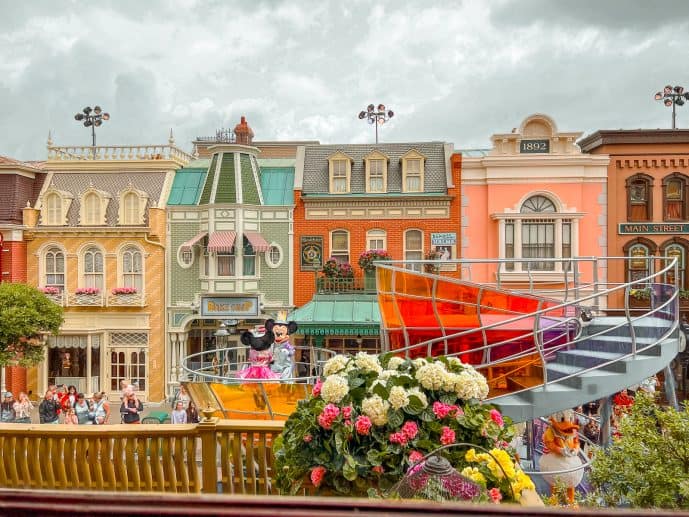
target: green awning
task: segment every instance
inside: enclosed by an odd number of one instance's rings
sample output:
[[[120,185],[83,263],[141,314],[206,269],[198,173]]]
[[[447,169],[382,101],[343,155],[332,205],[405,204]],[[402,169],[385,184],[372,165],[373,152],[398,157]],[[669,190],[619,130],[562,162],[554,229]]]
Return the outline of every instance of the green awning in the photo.
[[[311,301],[289,315],[288,319],[296,322],[298,326],[297,334],[308,335],[378,335],[380,331],[380,313],[376,295],[354,294],[341,294],[337,295],[329,294],[327,295],[315,295]]]

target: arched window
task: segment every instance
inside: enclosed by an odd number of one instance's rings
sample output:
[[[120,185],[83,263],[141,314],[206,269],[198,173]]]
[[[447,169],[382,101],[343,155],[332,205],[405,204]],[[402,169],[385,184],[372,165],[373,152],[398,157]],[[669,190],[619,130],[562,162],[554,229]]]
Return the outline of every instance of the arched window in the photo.
[[[60,225],[64,224],[64,218],[62,215],[62,198],[56,193],[47,194],[45,201],[46,209],[46,225]]]
[[[674,173],[663,179],[662,185],[663,187],[663,216],[665,221],[679,221],[687,219],[687,178],[683,175],[678,173]]]
[[[349,232],[345,230],[336,230],[331,232],[330,256],[336,259],[338,263],[350,263],[349,242]]]
[[[133,246],[129,246],[122,251],[122,286],[136,288],[139,293],[143,291],[143,257],[141,251]]]
[[[87,225],[96,225],[101,224],[101,200],[97,194],[93,193],[87,193],[83,199],[83,219],[82,224]]]
[[[652,190],[653,178],[648,175],[640,173],[630,177],[626,180],[627,198],[627,220],[632,222],[637,221],[650,221],[652,218]]]
[[[130,225],[140,224],[139,203],[139,198],[137,194],[133,192],[129,192],[124,195],[122,200],[123,206],[123,219],[121,224]]]
[[[412,229],[406,231],[404,235],[404,254],[405,260],[423,260],[423,232],[420,230]],[[421,264],[411,264],[406,267],[417,271],[421,271]]]
[[[83,259],[83,287],[92,288],[103,289],[104,268],[103,253],[98,249],[94,247],[90,247],[84,252]]]
[[[385,250],[387,245],[386,240],[386,231],[378,229],[368,230],[366,237],[367,243],[366,245],[368,250]]]
[[[44,257],[45,261],[44,285],[58,288],[61,293],[64,289],[65,283],[65,259],[63,251],[56,247],[51,247],[46,252]]]
[[[540,218],[522,219],[522,258],[555,258],[555,219],[538,217]],[[557,212],[556,208],[552,201],[543,195],[536,195],[528,198],[523,204],[519,212],[529,214],[548,214]],[[555,269],[555,262],[526,262],[523,267],[529,270],[549,271]]]
[[[628,282],[636,282],[648,276],[652,269],[652,261],[649,257],[656,255],[657,249],[657,245],[651,240],[640,237],[626,243],[622,248],[627,258],[626,263],[626,277]]]

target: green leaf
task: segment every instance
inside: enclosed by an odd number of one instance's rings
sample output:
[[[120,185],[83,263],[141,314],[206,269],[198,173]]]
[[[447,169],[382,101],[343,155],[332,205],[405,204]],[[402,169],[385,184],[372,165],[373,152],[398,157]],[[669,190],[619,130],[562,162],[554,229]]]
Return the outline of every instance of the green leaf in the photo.
[[[381,384],[379,383],[380,384],[376,384],[372,391],[375,394],[379,395],[383,400],[387,400],[389,396],[388,390]]]
[[[417,415],[423,411],[424,409],[423,405],[420,399],[417,396],[411,395],[409,397],[409,404],[404,408],[405,412],[411,415]]]
[[[401,427],[404,422],[404,413],[400,410],[396,410],[390,409],[388,412],[388,425],[397,428]]]
[[[457,395],[455,393],[443,392],[442,392],[439,398],[442,403],[452,405],[457,403],[458,399]]]
[[[425,422],[431,422],[435,420],[436,418],[435,414],[434,414],[431,406],[427,406],[424,410],[420,415],[421,420]]]
[[[365,380],[364,378],[359,376],[356,372],[353,372],[349,374],[349,380],[348,380],[350,388],[355,388],[364,385],[366,381]]]
[[[369,449],[366,456],[368,463],[372,466],[377,466],[382,464],[382,456],[384,455],[375,449]]]

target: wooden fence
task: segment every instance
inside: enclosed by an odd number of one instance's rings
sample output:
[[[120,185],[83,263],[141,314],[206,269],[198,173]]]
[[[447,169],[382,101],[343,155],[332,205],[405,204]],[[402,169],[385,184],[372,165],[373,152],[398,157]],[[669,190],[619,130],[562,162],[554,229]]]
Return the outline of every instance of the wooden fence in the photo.
[[[271,446],[274,439],[282,430],[283,421],[221,420],[213,418],[196,425],[127,425],[85,426],[14,424],[0,425],[0,485],[5,488],[190,493],[273,494],[278,492],[271,483],[273,467]]]

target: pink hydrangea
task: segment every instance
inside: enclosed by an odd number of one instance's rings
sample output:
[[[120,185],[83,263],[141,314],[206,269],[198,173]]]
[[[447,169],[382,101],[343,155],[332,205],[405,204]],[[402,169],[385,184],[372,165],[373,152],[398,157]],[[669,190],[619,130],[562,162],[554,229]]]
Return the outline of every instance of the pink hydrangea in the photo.
[[[406,435],[402,432],[396,432],[390,434],[389,439],[390,443],[402,445],[406,445],[408,440]]]
[[[320,378],[319,378],[314,386],[313,386],[312,390],[312,394],[314,397],[318,397],[321,393],[322,385],[323,384]]]
[[[345,425],[349,427],[349,426],[353,425],[352,424],[351,420],[347,419],[344,422]]]
[[[491,409],[489,413],[491,420],[494,422],[501,428],[504,426],[504,421],[502,416],[500,412],[499,411],[495,409]]]
[[[340,414],[340,410],[335,404],[329,403],[324,408],[322,412],[318,417],[318,424],[326,430],[330,430],[333,423]]]
[[[502,495],[499,489],[499,488],[496,487],[489,489],[488,494],[493,503],[499,503],[502,499]]]
[[[443,426],[440,439],[440,443],[443,445],[447,445],[451,444],[455,442],[455,431],[449,427]]]
[[[343,418],[348,419],[352,418],[351,417],[351,414],[353,409],[352,406],[346,406],[342,408],[342,412]]]
[[[311,442],[313,438],[312,435],[308,434],[304,436],[303,440],[305,443],[309,443]]]
[[[405,435],[408,440],[413,440],[417,436],[418,432],[418,427],[416,423],[412,421],[408,421],[404,423],[400,431]]]
[[[368,435],[372,426],[372,421],[367,417],[362,415],[356,418],[355,427],[358,434],[363,435]]]
[[[412,465],[416,464],[424,458],[424,456],[421,452],[414,450],[409,454],[409,463]]]
[[[436,416],[440,419],[444,418],[449,415],[452,415],[457,413],[462,410],[455,405],[446,404],[437,400],[433,405],[433,411]]]
[[[312,483],[315,487],[319,487],[321,485],[326,472],[326,468],[322,466],[317,466],[312,469],[310,474],[310,478]]]

